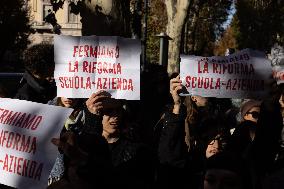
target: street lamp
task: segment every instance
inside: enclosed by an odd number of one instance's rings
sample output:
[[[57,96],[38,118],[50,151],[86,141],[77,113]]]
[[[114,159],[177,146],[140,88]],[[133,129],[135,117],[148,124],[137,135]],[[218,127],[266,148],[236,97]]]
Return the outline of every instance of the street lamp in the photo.
[[[173,39],[169,37],[166,33],[163,32],[155,36],[160,38],[160,50],[159,61],[159,65],[161,65],[166,68],[167,68],[168,62],[168,50],[169,40],[171,40]]]
[[[146,53],[147,45],[147,24],[148,8],[148,0],[145,0],[144,3],[144,13],[143,30],[142,47],[142,61],[141,70],[144,71],[146,65],[147,59],[146,61],[147,57]]]

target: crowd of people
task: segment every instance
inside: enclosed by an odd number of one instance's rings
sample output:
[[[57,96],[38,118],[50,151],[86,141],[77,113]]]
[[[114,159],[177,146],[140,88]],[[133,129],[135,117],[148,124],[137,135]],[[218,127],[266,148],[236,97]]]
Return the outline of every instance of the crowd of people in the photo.
[[[29,48],[25,54],[25,72],[17,93],[11,98],[15,98],[53,105],[73,108],[74,110],[62,127],[62,131],[59,138],[51,140],[53,144],[58,147],[58,155],[48,180],[48,189],[107,188],[122,188],[149,189],[153,188],[228,189],[265,189],[284,188],[284,178],[282,174],[284,166],[284,132],[283,127],[284,105],[284,87],[280,85],[273,85],[275,90],[265,99],[242,99],[240,103],[233,103],[233,99],[223,99],[210,97],[192,96],[179,96],[184,89],[178,72],[169,77],[164,67],[153,64],[149,65],[141,74],[141,101],[116,100],[107,91],[97,91],[87,99],[56,97],[56,87],[52,76],[55,66],[53,58],[53,46],[40,44]],[[4,91],[0,96],[5,97]]]

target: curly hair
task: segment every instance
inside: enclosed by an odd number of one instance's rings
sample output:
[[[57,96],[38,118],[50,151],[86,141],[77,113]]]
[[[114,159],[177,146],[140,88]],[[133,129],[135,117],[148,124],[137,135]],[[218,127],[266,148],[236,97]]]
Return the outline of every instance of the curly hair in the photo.
[[[55,67],[54,56],[54,49],[53,45],[49,44],[45,44],[41,43],[33,46],[27,49],[24,53],[24,64],[26,69],[33,74],[36,74],[40,76],[40,77],[44,77],[53,76],[53,72]]]

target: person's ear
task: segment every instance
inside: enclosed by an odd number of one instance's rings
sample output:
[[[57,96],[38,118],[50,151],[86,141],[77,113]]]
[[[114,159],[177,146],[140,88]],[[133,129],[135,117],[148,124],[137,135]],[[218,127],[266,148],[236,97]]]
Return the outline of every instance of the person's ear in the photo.
[[[194,97],[196,96],[191,96],[191,100],[194,102],[196,102],[198,100]]]

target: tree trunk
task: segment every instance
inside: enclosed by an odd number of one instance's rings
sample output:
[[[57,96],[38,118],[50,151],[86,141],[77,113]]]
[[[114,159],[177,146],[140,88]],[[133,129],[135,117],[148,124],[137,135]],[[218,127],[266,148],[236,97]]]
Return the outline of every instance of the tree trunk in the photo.
[[[180,51],[181,35],[186,16],[187,16],[187,12],[190,2],[190,0],[165,0],[165,3],[167,11],[168,18],[167,29],[167,33],[172,39],[169,43],[169,50],[168,69],[168,73],[171,74],[175,72],[179,72],[180,55],[179,57]]]
[[[86,0],[82,1],[82,5],[80,13],[82,18],[81,20],[82,24],[82,35],[92,35],[113,36],[118,36],[129,37],[131,36],[130,25],[130,0],[103,0],[105,1],[97,0]]]
[[[190,54],[194,54],[195,50],[195,34],[199,14],[199,10],[196,11],[198,12],[195,12],[192,19],[191,18],[190,29],[187,35],[188,35],[189,40],[189,44],[186,44],[189,46],[189,50],[188,50]]]

